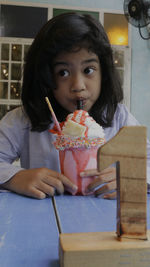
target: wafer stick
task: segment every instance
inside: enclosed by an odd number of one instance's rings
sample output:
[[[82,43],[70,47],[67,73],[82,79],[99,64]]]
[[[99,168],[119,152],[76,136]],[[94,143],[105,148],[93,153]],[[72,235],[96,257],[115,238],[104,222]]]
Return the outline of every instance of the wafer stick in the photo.
[[[59,132],[61,133],[61,129],[58,121],[55,114],[50,102],[48,98],[49,97],[45,97],[45,99],[47,103],[49,109],[52,115],[54,121]]]

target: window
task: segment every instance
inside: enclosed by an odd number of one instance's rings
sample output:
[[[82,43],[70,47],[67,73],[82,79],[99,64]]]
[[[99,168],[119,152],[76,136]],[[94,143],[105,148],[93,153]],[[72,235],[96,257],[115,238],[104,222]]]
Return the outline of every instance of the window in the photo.
[[[22,74],[25,56],[32,41],[35,36],[39,30],[46,22],[48,18],[48,8],[44,7],[39,7],[16,5],[9,5],[0,5],[0,68],[0,118],[2,118],[5,113],[19,105],[20,105],[20,101],[22,80]]]
[[[0,118],[8,111],[11,109],[15,108],[16,106],[20,105],[21,87],[22,83],[22,75],[24,62],[26,54],[31,43],[31,40],[27,39],[23,39],[20,41],[17,39],[10,38],[6,38],[4,39],[0,39]]]
[[[126,19],[124,15],[120,14],[105,13],[104,16],[104,27],[106,31],[111,44],[114,45],[120,45],[127,46],[128,44],[128,24]]]
[[[131,51],[129,47],[126,47],[112,46],[113,50],[114,64],[115,64],[120,76],[121,83],[123,90],[124,94],[124,98],[123,102],[130,110],[130,67],[131,55]]]

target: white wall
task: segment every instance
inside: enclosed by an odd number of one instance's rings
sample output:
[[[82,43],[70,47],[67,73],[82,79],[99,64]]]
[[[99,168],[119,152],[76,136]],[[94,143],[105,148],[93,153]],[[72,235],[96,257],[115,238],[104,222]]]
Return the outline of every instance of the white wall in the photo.
[[[142,39],[139,34],[138,29],[132,26],[131,29],[131,47],[132,51],[131,56],[132,63],[131,74],[131,112],[137,119],[142,124],[148,127],[148,136],[150,140],[150,40],[148,41]],[[27,1],[23,0],[22,3],[35,3],[60,5],[65,7],[69,6],[87,8],[92,8],[96,9],[96,8],[116,10],[123,11],[123,0],[64,0],[35,0]],[[20,3],[22,1],[13,0],[8,1],[0,1],[4,4],[9,3]],[[147,35],[146,29],[144,29],[144,34]]]
[[[132,74],[131,95],[131,111],[133,114],[140,122],[148,127],[148,135],[150,140],[150,40],[143,40],[140,36],[137,28],[133,28],[132,33]],[[147,33],[146,29],[143,30],[144,36],[147,36],[148,33]]]

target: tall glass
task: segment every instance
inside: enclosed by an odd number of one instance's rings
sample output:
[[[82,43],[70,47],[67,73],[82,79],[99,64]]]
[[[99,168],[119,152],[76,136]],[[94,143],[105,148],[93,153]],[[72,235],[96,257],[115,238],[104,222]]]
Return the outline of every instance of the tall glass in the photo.
[[[72,182],[78,186],[78,191],[74,194],[77,195],[87,195],[86,191],[85,191],[87,187],[95,178],[96,177],[81,177],[79,172],[83,172],[85,170],[92,169],[96,169],[97,167],[97,151],[98,147],[92,147],[90,148],[72,148],[61,150],[59,152],[60,161],[61,173],[68,177]]]

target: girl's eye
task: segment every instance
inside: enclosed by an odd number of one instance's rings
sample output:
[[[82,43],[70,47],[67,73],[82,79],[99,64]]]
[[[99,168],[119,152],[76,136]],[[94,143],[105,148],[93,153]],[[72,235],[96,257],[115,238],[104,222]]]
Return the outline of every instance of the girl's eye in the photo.
[[[70,73],[66,70],[61,70],[58,72],[59,76],[63,77],[67,77],[69,74]]]
[[[87,74],[92,74],[94,71],[94,69],[90,67],[86,67],[88,68],[85,68],[84,73]]]

